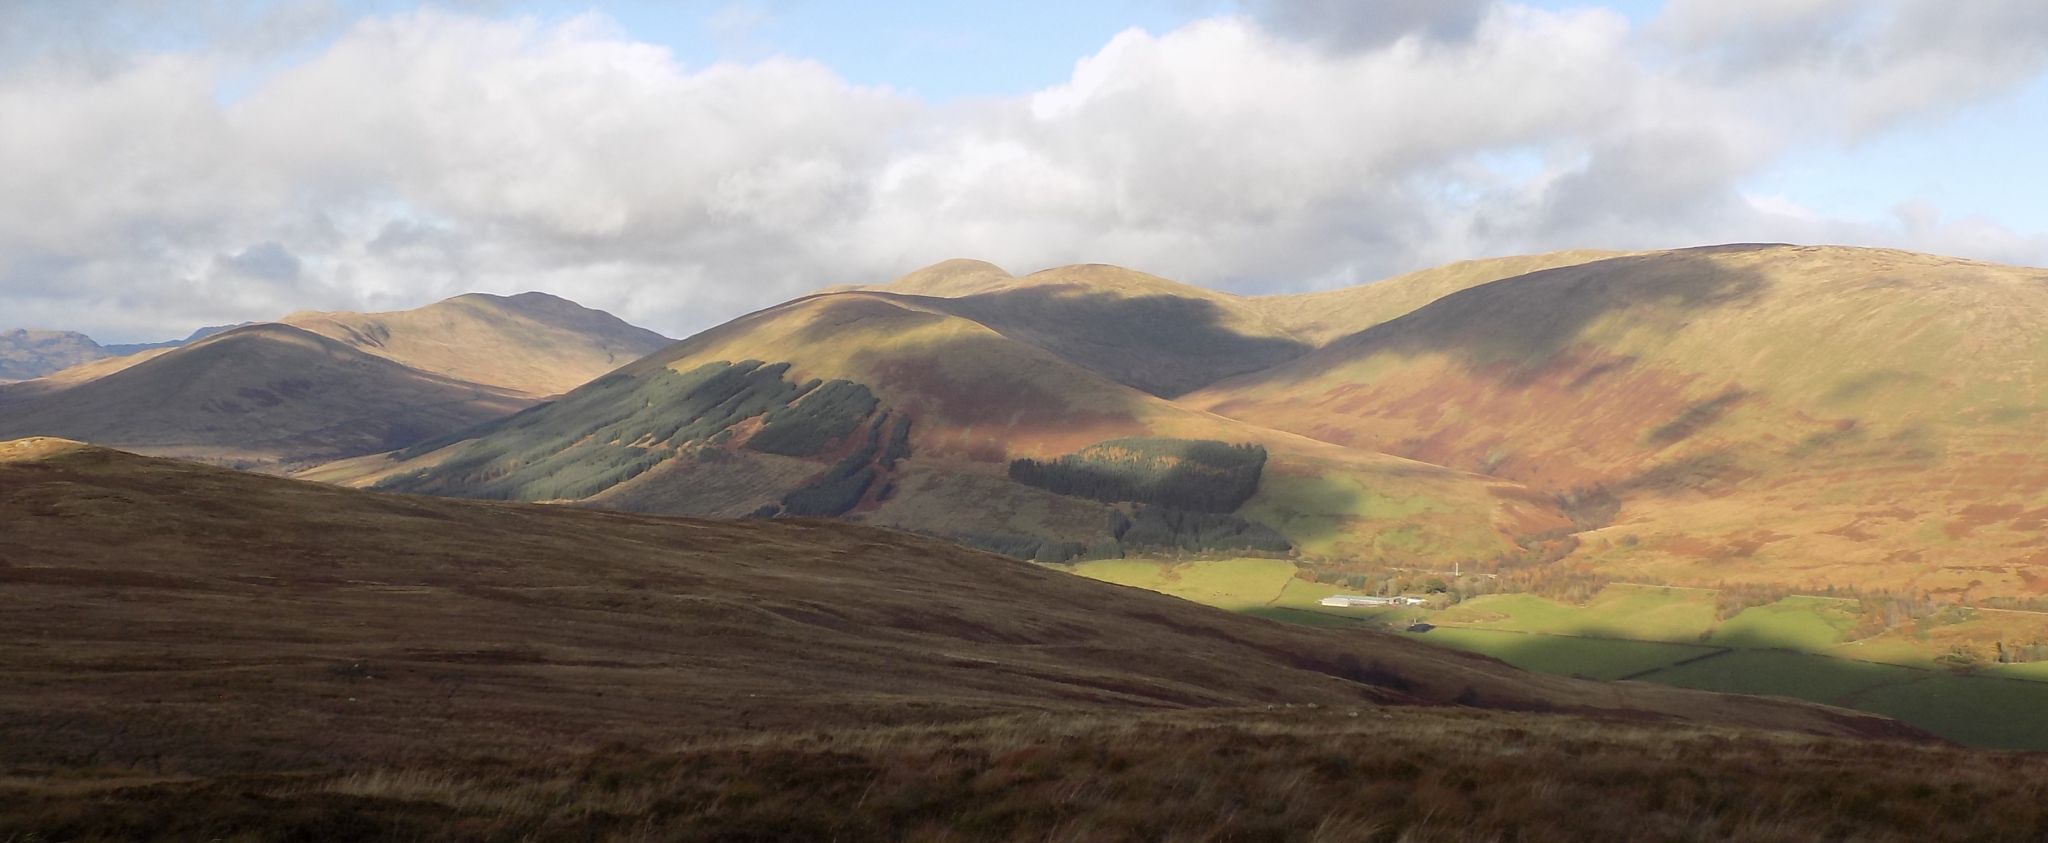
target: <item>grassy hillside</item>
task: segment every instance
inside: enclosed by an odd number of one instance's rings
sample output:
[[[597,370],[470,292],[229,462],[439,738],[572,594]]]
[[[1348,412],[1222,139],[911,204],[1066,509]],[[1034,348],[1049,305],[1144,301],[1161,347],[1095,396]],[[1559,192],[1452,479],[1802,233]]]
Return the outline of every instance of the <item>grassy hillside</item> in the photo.
[[[564,392],[670,344],[670,339],[630,324],[610,314],[542,293],[532,292],[511,296],[468,294],[412,310],[379,313],[305,312],[286,316],[280,321],[422,371],[542,397]]]
[[[295,328],[276,324],[241,328],[158,354],[139,364],[57,391],[30,391],[34,383],[9,386],[6,391],[28,391],[21,400],[0,402],[0,436],[52,435],[249,468],[278,469],[380,451],[457,430],[517,410],[527,402],[516,394],[419,372]]]
[[[1513,551],[1520,536],[1563,525],[1552,504],[1497,481],[1330,445],[1183,409],[941,308],[933,299],[852,290],[800,299],[705,332],[517,418],[451,436],[398,454],[399,466],[355,463],[317,477],[439,494],[529,500],[577,500],[613,508],[684,515],[827,514],[944,536],[1022,556],[1049,559],[1120,552],[1123,543],[1162,548],[1257,548],[1325,553],[1362,548],[1397,558],[1448,548],[1482,558]],[[1264,458],[1238,478],[1225,506],[1188,503],[1203,496],[1190,486],[1168,496],[1096,490],[1018,478],[1015,461],[1060,463],[1134,437],[1156,438],[1171,448],[1263,448]],[[748,366],[752,386],[703,377],[732,366]],[[1230,512],[1241,509],[1272,525],[1282,539]],[[1401,501],[1400,508],[1378,508],[1369,501]],[[803,418],[837,420],[815,428]]]
[[[2048,485],[2047,441],[2037,433],[2048,406],[2048,272],[1888,251],[1826,247],[1751,246],[1653,253],[1545,270],[1468,289],[1276,367],[1213,385],[1184,399],[1191,406],[1329,441],[1509,478],[1549,492],[1619,500],[1619,510],[1589,524],[1578,557],[1625,578],[1700,584],[1761,580],[1811,589],[1831,585],[1974,596],[2041,594],[2048,546],[2039,529],[2038,490]]]

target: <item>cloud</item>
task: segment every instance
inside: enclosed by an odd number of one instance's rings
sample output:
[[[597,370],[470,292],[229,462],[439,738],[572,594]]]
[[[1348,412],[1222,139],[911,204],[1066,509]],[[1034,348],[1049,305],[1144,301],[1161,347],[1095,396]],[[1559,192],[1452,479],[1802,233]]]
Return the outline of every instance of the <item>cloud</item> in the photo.
[[[1279,34],[1330,46],[1348,49],[1378,47],[1414,34],[1441,40],[1455,40],[1470,36],[1496,0],[1270,0],[1258,0],[1250,5],[1253,13]]]
[[[199,325],[273,317],[296,308],[403,308],[468,290],[550,290],[679,335],[827,284],[876,281],[947,256],[980,256],[1017,269],[1100,260],[1252,293],[1366,281],[1421,265],[1482,255],[1585,246],[1639,248],[1728,240],[1829,239],[1946,249],[2025,263],[2048,260],[2048,244],[1985,220],[1918,213],[1865,221],[1829,221],[1787,198],[1746,196],[1742,181],[1791,153],[1850,142],[1902,120],[1938,115],[2041,76],[2035,5],[1987,3],[1940,17],[1915,0],[1673,3],[1646,29],[1606,10],[1545,11],[1502,2],[1343,4],[1274,1],[1246,16],[1215,17],[1162,33],[1129,30],[1077,62],[1069,78],[1029,95],[936,105],[847,81],[827,66],[792,57],[693,67],[597,14],[554,22],[439,11],[355,17],[281,70],[234,50],[125,48],[116,61],[42,61],[0,69],[0,156],[38,165],[0,169],[0,312],[25,324],[83,328],[113,340],[173,337]],[[251,80],[222,97],[225,79]]]
[[[273,240],[249,246],[238,254],[217,256],[215,263],[220,271],[259,281],[282,283],[296,282],[300,277],[301,263],[298,257]]]

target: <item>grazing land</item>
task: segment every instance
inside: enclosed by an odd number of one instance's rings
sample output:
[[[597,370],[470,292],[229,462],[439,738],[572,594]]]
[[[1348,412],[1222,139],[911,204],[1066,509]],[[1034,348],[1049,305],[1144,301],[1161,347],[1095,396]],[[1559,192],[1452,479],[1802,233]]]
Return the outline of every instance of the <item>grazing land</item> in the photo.
[[[1885,714],[1971,746],[2048,751],[2048,729],[2025,712],[2048,710],[2048,662],[2004,664],[1956,659],[1955,642],[1985,642],[1985,636],[2006,636],[2006,641],[2033,640],[2048,618],[2021,612],[1953,613],[1953,621],[1851,641],[1857,622],[1854,600],[1790,596],[1718,619],[1713,590],[1627,585],[1608,586],[1582,605],[1526,594],[1485,595],[1444,608],[1407,607],[1331,608],[1315,602],[1345,588],[1301,579],[1283,559],[1225,559],[1192,561],[1122,560],[1092,562],[1071,567],[1077,574],[1152,590],[1241,613],[1307,626],[1403,629],[1420,620],[1434,627],[1407,637],[1439,646],[1490,656],[1531,671],[1604,680],[1626,679],[1719,692],[1792,698]]]

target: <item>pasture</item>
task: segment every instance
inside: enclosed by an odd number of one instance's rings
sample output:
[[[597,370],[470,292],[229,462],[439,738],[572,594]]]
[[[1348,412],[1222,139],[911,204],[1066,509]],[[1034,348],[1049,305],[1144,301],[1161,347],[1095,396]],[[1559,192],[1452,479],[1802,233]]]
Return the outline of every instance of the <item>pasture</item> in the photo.
[[[1331,608],[1316,602],[1347,588],[1295,578],[1293,562],[1273,559],[1240,558],[1202,561],[1106,560],[1073,565],[1070,570],[1092,578],[1156,591],[1235,612],[1301,625],[1404,628],[1418,619],[1435,625],[1427,633],[1404,633],[1417,641],[1491,656],[1533,672],[1608,680],[1625,679],[1718,692],[1794,698],[1885,714],[1971,746],[2048,751],[2048,679],[2048,662],[2009,664],[1983,663],[1968,669],[1942,657],[1960,643],[1990,651],[1992,639],[2029,642],[2040,616],[2011,612],[1969,612],[1957,621],[1914,625],[1859,641],[1849,640],[1857,623],[1852,600],[1792,596],[1716,621],[1714,590],[1630,585],[1611,585],[1582,606],[1528,594],[1486,595],[1437,611],[1413,607]]]

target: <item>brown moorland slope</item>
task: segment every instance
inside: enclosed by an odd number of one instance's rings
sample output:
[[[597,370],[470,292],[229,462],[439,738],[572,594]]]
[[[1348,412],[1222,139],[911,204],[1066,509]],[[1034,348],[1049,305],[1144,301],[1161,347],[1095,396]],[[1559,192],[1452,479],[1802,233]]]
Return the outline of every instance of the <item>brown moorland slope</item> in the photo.
[[[1007,711],[1152,710],[1275,704],[1461,704],[1489,708],[1599,712],[1846,735],[1915,736],[1914,730],[1878,717],[1800,704],[1540,676],[1384,633],[1300,628],[1231,614],[898,532],[820,521],[708,521],[380,494],[145,457],[48,438],[0,445],[0,573],[10,592],[0,653],[12,677],[2,702],[11,753],[77,762],[193,747],[282,761],[295,752],[401,755],[430,728],[484,747],[547,741],[598,742],[670,722],[681,730],[949,719]]]
[[[903,534],[828,522],[713,522],[374,494],[133,456],[59,440],[0,444],[0,668],[0,829],[37,839],[318,838],[327,839],[763,839],[1207,839],[1217,834],[1335,840],[1382,839],[1409,831],[1444,840],[1564,840],[1608,833],[1647,839],[2024,839],[2043,830],[2041,761],[1938,747],[1889,720],[1790,702],[1537,676],[1371,631],[1290,628]]]
[[[277,470],[398,447],[510,413],[531,402],[520,394],[420,372],[296,328],[279,325],[257,325],[225,332],[179,348],[150,353],[138,364],[56,390],[33,381],[0,388],[0,436],[48,435],[250,468]]]
[[[2038,434],[2048,395],[2048,272],[1885,250],[1764,245],[1715,247],[1629,256],[1535,272],[1468,289],[1271,369],[1215,384],[1185,399],[1188,405],[1329,441],[1502,476],[1546,491],[1620,501],[1609,527],[1586,534],[1580,557],[1623,575],[1677,583],[1764,582],[1807,588],[1854,585],[1940,594],[2030,596],[2048,590],[2048,539],[2040,532],[2041,490],[2048,487],[2048,438]]]

